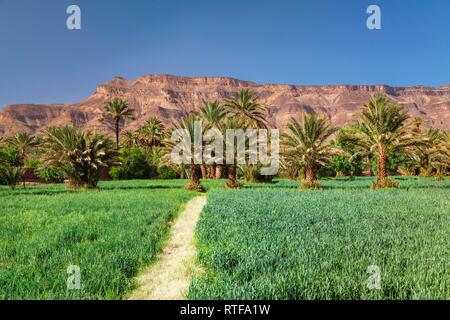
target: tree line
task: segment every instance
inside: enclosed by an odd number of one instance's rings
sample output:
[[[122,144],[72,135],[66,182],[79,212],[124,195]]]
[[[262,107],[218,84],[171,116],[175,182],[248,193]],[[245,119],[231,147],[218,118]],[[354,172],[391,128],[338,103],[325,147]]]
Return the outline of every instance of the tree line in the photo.
[[[241,188],[243,179],[247,182],[270,182],[273,177],[259,175],[259,165],[231,163],[197,164],[192,160],[190,164],[174,164],[168,156],[177,142],[170,139],[173,129],[184,129],[193,137],[196,121],[205,130],[214,128],[224,134],[227,129],[268,129],[268,106],[260,102],[256,94],[248,89],[241,89],[234,97],[218,101],[205,101],[198,111],[189,113],[167,128],[159,118],[152,117],[136,129],[121,130],[125,121],[136,117],[136,112],[131,108],[126,100],[119,97],[114,98],[105,105],[101,121],[114,132],[114,137],[95,130],[85,130],[73,124],[57,127],[48,127],[35,136],[23,132],[0,140],[0,182],[15,187],[23,178],[25,170],[32,169],[40,179],[55,182],[67,181],[69,188],[95,188],[105,169],[113,179],[136,179],[153,177],[168,178],[190,178],[186,189],[204,191],[201,180],[227,178],[227,188]],[[338,128],[325,116],[304,113],[290,120],[286,127],[281,129],[281,169],[278,176],[301,180],[301,188],[320,188],[319,177],[338,176],[377,175],[372,188],[398,187],[398,182],[389,176],[398,174],[407,175],[434,176],[440,180],[450,173],[450,133],[436,128],[423,129],[421,118],[411,119],[404,108],[383,95],[374,95],[362,107],[355,123]],[[194,145],[186,146],[193,149]]]

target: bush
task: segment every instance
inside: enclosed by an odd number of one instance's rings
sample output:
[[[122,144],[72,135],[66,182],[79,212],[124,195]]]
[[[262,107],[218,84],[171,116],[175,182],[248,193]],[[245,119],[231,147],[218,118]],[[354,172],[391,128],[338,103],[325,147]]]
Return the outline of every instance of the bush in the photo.
[[[26,161],[24,167],[28,169],[37,169],[39,167],[40,163],[41,162],[37,159],[34,159]]]
[[[65,178],[64,173],[60,168],[54,167],[48,167],[42,164],[39,164],[35,171],[36,176],[41,179],[46,181],[47,182],[53,182],[57,183],[59,182],[63,182]]]
[[[17,149],[12,147],[9,147],[5,148],[0,148],[0,164],[8,165],[17,167],[20,166],[20,158],[19,153]]]
[[[6,166],[0,167],[0,183],[10,186],[13,191],[23,175],[23,169],[19,167],[13,167],[8,165]]]
[[[175,171],[172,167],[164,165],[159,167],[158,166],[157,171],[158,177],[161,179],[176,179],[180,177],[179,173]]]
[[[147,161],[147,156],[145,152],[141,149],[137,148],[121,148],[119,152],[119,161],[122,165],[112,167],[110,171],[110,175],[114,180],[139,179],[149,178],[149,173],[150,167]]]

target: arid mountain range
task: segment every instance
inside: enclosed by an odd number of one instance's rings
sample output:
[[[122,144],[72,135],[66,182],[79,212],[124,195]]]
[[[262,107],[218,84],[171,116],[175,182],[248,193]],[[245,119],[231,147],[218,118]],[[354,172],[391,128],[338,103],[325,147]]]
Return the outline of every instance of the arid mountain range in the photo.
[[[168,124],[187,113],[200,107],[203,99],[218,100],[231,97],[241,88],[249,88],[257,94],[262,102],[269,106],[269,121],[272,126],[282,128],[292,116],[298,119],[302,112],[314,112],[327,115],[335,124],[340,125],[355,122],[355,116],[363,104],[374,94],[384,94],[393,100],[406,107],[411,117],[422,117],[424,127],[437,127],[450,130],[450,85],[435,87],[416,86],[412,87],[393,87],[385,85],[348,85],[314,86],[274,84],[261,84],[224,77],[185,77],[169,75],[146,75],[134,80],[129,80],[119,77],[114,78],[106,84],[99,85],[94,93],[85,100],[75,104],[19,104],[5,106],[0,113],[0,135],[11,135],[21,131],[35,133],[47,126],[54,126],[75,123],[88,128],[106,129],[100,121],[103,105],[112,98],[118,96],[125,98],[136,112],[136,120],[125,122],[125,128],[135,128],[152,116],[156,116]]]

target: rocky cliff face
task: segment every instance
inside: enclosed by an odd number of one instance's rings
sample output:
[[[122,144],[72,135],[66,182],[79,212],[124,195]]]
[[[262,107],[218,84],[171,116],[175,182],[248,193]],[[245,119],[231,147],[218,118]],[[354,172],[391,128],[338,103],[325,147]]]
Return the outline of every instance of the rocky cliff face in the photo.
[[[168,75],[146,75],[133,81],[118,77],[105,84],[98,86],[95,93],[80,103],[69,105],[36,105],[30,104],[6,106],[0,113],[0,135],[10,135],[22,131],[34,133],[47,126],[51,126],[75,123],[88,128],[107,129],[99,122],[104,104],[113,97],[121,96],[127,99],[136,112],[137,116],[135,121],[129,121],[124,125],[128,128],[134,128],[152,116],[157,116],[168,124],[190,111],[198,109],[201,105],[203,99],[218,100],[231,97],[241,88],[249,88],[256,92],[262,102],[269,106],[269,120],[271,125],[279,128],[285,125],[291,117],[299,118],[302,112],[315,112],[326,115],[337,125],[355,122],[355,115],[372,94],[383,94],[405,106],[411,117],[423,117],[425,127],[437,127],[450,130],[450,85],[435,88],[419,86],[413,87],[392,87],[384,85],[356,85],[310,86],[268,84],[263,85],[224,77],[183,77]]]

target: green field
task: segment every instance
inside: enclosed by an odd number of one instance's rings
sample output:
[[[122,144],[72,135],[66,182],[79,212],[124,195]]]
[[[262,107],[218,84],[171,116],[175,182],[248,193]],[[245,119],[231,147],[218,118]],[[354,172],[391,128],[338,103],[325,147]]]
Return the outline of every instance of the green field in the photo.
[[[196,193],[183,191],[183,181],[130,181],[102,183],[100,191],[69,191],[62,185],[30,187],[24,190],[20,187],[14,192],[4,187],[0,187],[0,299],[120,299],[133,285],[132,279],[140,268],[152,261],[168,231],[168,221],[173,219],[180,209]],[[79,265],[81,272],[81,290],[66,290],[67,269],[68,265]]]
[[[191,284],[188,297],[194,299],[450,299],[448,264],[450,260],[450,183],[412,177],[400,178],[402,189],[372,191],[368,189],[372,179],[362,178],[351,181],[344,179],[322,181],[326,189],[318,191],[302,191],[294,189],[299,183],[285,181],[269,186],[254,185],[244,190],[231,191],[215,190],[209,193],[207,205],[197,228],[200,263],[206,272],[196,276]],[[367,289],[366,282],[370,275],[367,270],[370,265],[379,266],[381,273],[381,289]]]
[[[401,189],[373,191],[369,189],[372,178],[322,180],[325,189],[316,191],[297,190],[298,183],[282,180],[272,184],[254,184],[240,190],[223,190],[224,180],[203,182],[208,190],[208,202],[197,228],[198,261],[204,272],[195,275],[188,294],[192,299],[267,299],[324,299],[419,298],[450,299],[448,269],[450,241],[450,179],[440,183],[428,178],[400,178]],[[196,193],[183,190],[186,180],[137,180],[100,183],[100,190],[78,191],[66,190],[64,185],[54,185],[18,188],[14,191],[0,185],[0,299],[120,299],[133,289],[137,273],[153,261],[157,252],[161,250],[168,233],[169,222]],[[378,265],[381,270],[381,290],[367,290],[365,283],[368,265]],[[78,265],[81,270],[81,290],[66,290],[67,270],[68,265]]]

